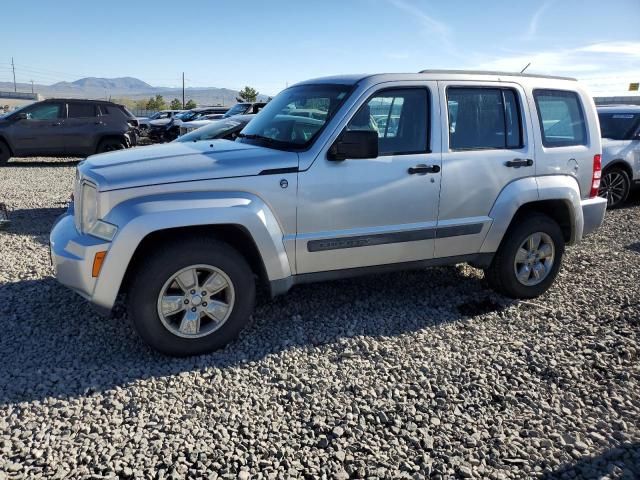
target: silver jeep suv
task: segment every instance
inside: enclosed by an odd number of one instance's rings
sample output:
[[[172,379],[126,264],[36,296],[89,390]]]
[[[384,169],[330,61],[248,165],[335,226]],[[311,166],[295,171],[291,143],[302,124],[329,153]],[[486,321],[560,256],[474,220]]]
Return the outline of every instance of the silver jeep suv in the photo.
[[[281,92],[243,130],[236,141],[216,140],[171,144],[92,156],[78,166],[73,205],[56,223],[51,234],[52,257],[59,280],[108,312],[121,291],[126,293],[130,318],[143,339],[155,348],[170,355],[193,355],[217,349],[237,337],[252,315],[257,282],[267,285],[272,295],[283,294],[296,284],[342,278],[361,274],[466,262],[485,270],[489,285],[512,298],[530,298],[544,293],[557,277],[566,244],[575,244],[602,224],[607,202],[598,196],[601,146],[596,111],[590,96],[572,79],[490,72],[424,71],[417,74],[390,74],[329,77],[303,82]],[[320,112],[314,116],[296,114],[298,110]]]
[[[632,187],[640,182],[640,105],[617,105],[615,106],[599,106],[597,110],[600,122],[602,141],[602,163],[603,171],[599,195],[608,200],[609,207],[614,208],[620,206],[627,198]]]

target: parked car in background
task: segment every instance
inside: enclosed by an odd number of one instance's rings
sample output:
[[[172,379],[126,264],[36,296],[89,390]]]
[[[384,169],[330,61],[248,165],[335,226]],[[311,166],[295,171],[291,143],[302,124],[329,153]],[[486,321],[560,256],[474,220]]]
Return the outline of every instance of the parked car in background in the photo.
[[[613,105],[611,106],[599,106],[598,111],[602,140],[602,165],[603,169],[599,195],[606,199],[610,208],[618,207],[626,200],[632,187],[640,184],[640,106],[634,105],[625,106],[621,105]]]
[[[129,316],[141,337],[158,351],[179,356],[199,354],[222,347],[240,334],[253,313],[257,281],[265,285],[273,295],[283,294],[296,284],[343,278],[367,273],[463,263],[484,269],[489,285],[511,298],[535,298],[551,287],[560,269],[566,245],[576,244],[603,223],[607,202],[598,196],[601,150],[597,113],[592,99],[576,80],[501,72],[424,71],[418,74],[354,75],[315,79],[282,90],[243,130],[236,141],[178,142],[88,158],[78,168],[73,206],[56,223],[49,238],[57,279],[108,312],[120,293],[126,293]],[[392,130],[372,123],[372,110],[379,116],[383,110],[399,119]],[[324,120],[294,115],[297,108],[325,110]]]
[[[161,110],[149,117],[137,117],[140,129],[144,134],[149,127],[149,122],[157,120],[166,120],[167,122],[176,115],[180,113],[187,111],[185,110]]]
[[[124,106],[105,101],[69,99],[50,99],[31,104],[0,118],[0,164],[4,164],[12,157],[51,156],[83,156],[136,146],[138,121]]]
[[[175,139],[179,134],[180,125],[185,122],[189,122],[206,118],[213,119],[218,118],[222,118],[229,108],[226,107],[202,107],[189,110],[176,115],[171,119],[164,121],[151,121],[148,133],[149,138],[155,142],[169,142]]]
[[[264,102],[242,102],[238,103],[229,109],[223,116],[223,118],[226,118],[237,115],[252,114],[256,114],[268,103]]]
[[[211,121],[207,121],[206,125],[190,129],[192,124],[201,123],[198,121],[185,123],[180,127],[181,135],[174,141],[179,142],[185,142],[205,140],[220,139],[235,140],[239,132],[256,116],[251,114],[249,115],[238,115],[231,118],[220,119]]]

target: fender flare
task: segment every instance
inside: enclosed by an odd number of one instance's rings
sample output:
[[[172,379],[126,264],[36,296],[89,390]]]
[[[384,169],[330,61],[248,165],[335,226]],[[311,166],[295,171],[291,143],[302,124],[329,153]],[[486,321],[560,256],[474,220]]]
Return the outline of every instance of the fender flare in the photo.
[[[118,231],[111,244],[96,283],[92,298],[95,303],[110,309],[113,305],[132,257],[142,240],[151,233],[174,228],[198,226],[233,225],[242,227],[251,235],[262,258],[267,276],[270,281],[288,278],[292,274],[288,257],[284,247],[282,230],[275,216],[265,202],[255,195],[244,192],[178,192],[174,193],[154,195],[131,199],[118,204],[102,220],[118,226]]]
[[[505,186],[497,198],[489,214],[493,221],[479,252],[488,253],[497,252],[504,235],[511,224],[518,210],[523,206],[530,203],[549,200],[562,201],[567,205],[571,218],[571,239],[568,244],[578,243],[582,238],[584,223],[579,185],[574,177],[567,175],[551,175],[536,177],[528,177],[516,180]]]

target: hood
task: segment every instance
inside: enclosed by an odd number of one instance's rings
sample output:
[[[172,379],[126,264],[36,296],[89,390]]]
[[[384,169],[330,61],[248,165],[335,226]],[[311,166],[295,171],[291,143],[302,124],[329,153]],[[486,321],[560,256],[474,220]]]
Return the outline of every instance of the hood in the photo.
[[[196,142],[174,142],[166,144],[128,149],[90,156],[78,166],[81,175],[96,182],[100,191],[104,191],[169,183],[257,175],[266,169],[298,168],[298,153],[277,150],[225,140],[209,140]]]
[[[216,122],[216,120],[197,120],[199,121],[187,122],[186,122],[182,124],[185,128],[192,129],[196,129],[209,124]]]
[[[164,118],[162,119],[150,120],[148,123],[153,126],[163,126],[168,124],[172,119],[168,118]]]

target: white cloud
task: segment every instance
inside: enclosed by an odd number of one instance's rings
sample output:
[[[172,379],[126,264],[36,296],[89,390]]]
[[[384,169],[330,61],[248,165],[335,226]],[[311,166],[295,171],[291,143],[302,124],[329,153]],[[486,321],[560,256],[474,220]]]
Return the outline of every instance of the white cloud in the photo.
[[[580,51],[586,52],[619,54],[632,56],[640,58],[640,42],[601,42],[583,47]]]
[[[531,61],[531,66],[527,69],[527,73],[533,73],[552,74],[575,77],[584,83],[594,95],[608,96],[629,94],[628,89],[629,83],[640,81],[640,42],[601,42],[575,48],[512,54],[507,56],[490,58],[477,63],[474,67],[489,70],[520,72]]]
[[[455,47],[451,39],[451,28],[445,23],[427,14],[415,5],[404,0],[386,0],[396,8],[406,13],[413,20],[417,20],[422,26],[425,32],[432,37],[440,41],[450,55],[459,56]]]
[[[540,19],[545,12],[551,5],[554,2],[547,0],[538,8],[532,17],[528,26],[527,33],[525,37],[527,39],[531,39],[537,34],[538,26]]]

